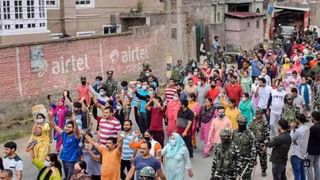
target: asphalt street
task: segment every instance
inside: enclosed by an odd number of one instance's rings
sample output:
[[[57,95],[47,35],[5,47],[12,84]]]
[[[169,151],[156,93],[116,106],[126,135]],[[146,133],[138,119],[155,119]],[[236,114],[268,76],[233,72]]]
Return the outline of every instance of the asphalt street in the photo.
[[[211,173],[212,157],[204,158],[203,159],[202,153],[202,149],[203,151],[204,144],[198,140],[198,148],[194,150],[194,157],[192,160],[192,165],[194,174],[194,178],[189,178],[186,174],[186,179],[189,180],[193,179],[195,180],[209,180],[210,178]],[[23,179],[26,180],[35,180],[37,176],[38,172],[38,170],[32,165],[31,160],[28,153],[27,154],[24,150],[26,146],[27,142],[29,138],[27,137],[25,138],[19,139],[15,141],[17,143],[18,147],[17,154],[22,158],[24,162]],[[271,165],[270,161],[268,164],[267,177],[261,177],[261,170],[259,165],[257,165],[254,171],[253,178],[253,180],[272,180]],[[288,163],[287,168],[287,172],[288,180],[292,180],[293,179],[291,171],[291,167]],[[133,129],[133,130],[137,130],[137,127],[135,123]],[[269,149],[268,148],[268,152],[270,155],[271,150]],[[52,145],[52,150],[54,149],[53,143]],[[3,143],[0,146],[3,147]],[[0,155],[3,156],[3,153]]]

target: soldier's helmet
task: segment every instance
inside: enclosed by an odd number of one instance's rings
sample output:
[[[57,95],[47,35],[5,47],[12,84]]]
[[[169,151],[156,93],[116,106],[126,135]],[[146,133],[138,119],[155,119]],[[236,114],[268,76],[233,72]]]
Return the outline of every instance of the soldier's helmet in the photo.
[[[231,137],[232,135],[232,130],[228,128],[225,128],[220,131],[220,136],[223,137]]]
[[[239,123],[237,124],[243,125],[247,123],[246,118],[247,117],[241,116],[240,116],[237,121]]]
[[[156,174],[154,169],[152,167],[148,166],[147,166],[143,168],[142,168],[140,172],[140,177],[155,178]]]

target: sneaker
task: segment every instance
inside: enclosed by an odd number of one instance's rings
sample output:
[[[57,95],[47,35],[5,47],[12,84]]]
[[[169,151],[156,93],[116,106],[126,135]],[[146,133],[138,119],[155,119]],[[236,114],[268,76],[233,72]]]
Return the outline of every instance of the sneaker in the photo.
[[[262,172],[262,177],[266,177],[267,175],[265,170],[263,171]]]

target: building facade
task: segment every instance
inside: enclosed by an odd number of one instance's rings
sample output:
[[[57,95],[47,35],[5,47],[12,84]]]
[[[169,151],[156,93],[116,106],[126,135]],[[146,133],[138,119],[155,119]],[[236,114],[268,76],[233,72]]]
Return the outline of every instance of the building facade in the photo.
[[[43,40],[56,39],[67,37],[84,36],[98,35],[114,33],[118,33],[123,31],[122,24],[130,26],[130,22],[133,21],[138,23],[138,25],[145,25],[150,22],[148,14],[159,13],[163,11],[163,3],[158,0],[78,0],[0,0],[0,44],[11,44],[24,42],[43,41]],[[139,17],[132,18],[127,16],[120,18],[120,13],[135,14]],[[125,30],[129,30],[127,26]],[[137,14],[141,16],[140,18]]]

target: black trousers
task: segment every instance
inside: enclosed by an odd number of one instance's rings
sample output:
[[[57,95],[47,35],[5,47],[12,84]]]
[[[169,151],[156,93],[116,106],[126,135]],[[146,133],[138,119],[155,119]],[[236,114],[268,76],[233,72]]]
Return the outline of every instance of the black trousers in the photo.
[[[193,151],[192,140],[192,136],[186,136],[184,137],[183,138],[183,139],[186,145],[189,152],[190,159],[191,158],[193,158]]]
[[[91,176],[92,180],[101,180],[101,176],[95,175],[93,175]]]
[[[121,158],[121,179],[124,180],[125,180],[126,176],[125,171],[126,168],[128,173],[131,167],[131,163],[130,160],[122,160]]]

